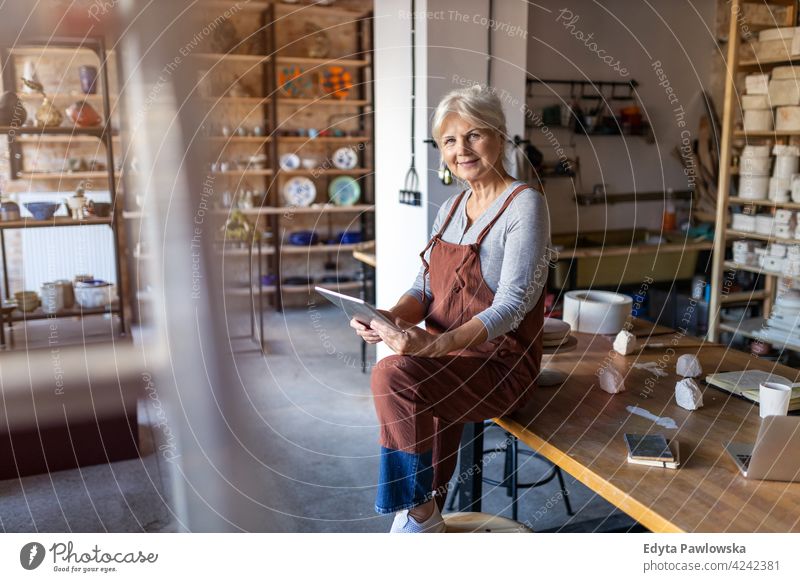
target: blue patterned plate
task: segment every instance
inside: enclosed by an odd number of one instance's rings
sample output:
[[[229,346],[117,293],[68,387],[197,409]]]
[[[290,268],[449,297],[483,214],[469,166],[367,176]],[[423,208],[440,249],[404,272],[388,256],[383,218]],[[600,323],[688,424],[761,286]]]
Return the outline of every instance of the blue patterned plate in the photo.
[[[312,180],[306,177],[295,177],[286,182],[283,189],[283,198],[287,205],[292,206],[299,206],[306,207],[311,205],[314,201],[316,197],[316,188]]]

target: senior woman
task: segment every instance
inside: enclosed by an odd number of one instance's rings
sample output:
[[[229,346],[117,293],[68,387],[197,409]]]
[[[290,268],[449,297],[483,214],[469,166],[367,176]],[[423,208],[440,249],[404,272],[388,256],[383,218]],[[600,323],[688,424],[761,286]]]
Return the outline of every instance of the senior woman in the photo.
[[[507,127],[500,100],[489,90],[476,86],[451,92],[442,99],[434,114],[432,134],[450,171],[470,187],[445,202],[434,221],[431,239],[421,254],[422,267],[413,287],[386,313],[403,331],[398,331],[374,319],[368,327],[352,319],[351,325],[367,343],[385,342],[396,354],[381,360],[372,372],[371,385],[380,426],[381,455],[376,508],[377,513],[396,513],[391,532],[444,532],[441,512],[455,465],[464,424],[504,415],[526,404],[540,369],[549,224],[545,201],[540,193],[509,175],[503,165]],[[425,320],[426,330],[415,326]]]

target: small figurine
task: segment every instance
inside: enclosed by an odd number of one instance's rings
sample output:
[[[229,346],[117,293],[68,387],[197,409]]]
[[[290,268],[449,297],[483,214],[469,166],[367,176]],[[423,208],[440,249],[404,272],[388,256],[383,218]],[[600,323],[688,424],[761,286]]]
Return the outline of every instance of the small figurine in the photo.
[[[57,109],[46,95],[42,84],[35,80],[22,77],[22,81],[26,87],[40,94],[43,99],[42,103],[36,111],[35,118],[38,126],[43,127],[56,127],[60,126],[63,120],[63,114]]]
[[[88,199],[83,195],[85,194],[84,183],[80,182],[74,196],[67,199],[66,203],[71,215],[74,220],[82,220],[86,218],[87,214]]]

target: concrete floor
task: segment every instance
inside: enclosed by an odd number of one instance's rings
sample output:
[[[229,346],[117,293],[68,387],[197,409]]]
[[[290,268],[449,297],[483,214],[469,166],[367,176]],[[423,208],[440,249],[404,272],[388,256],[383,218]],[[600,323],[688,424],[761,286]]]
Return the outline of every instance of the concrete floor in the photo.
[[[360,373],[360,345],[335,308],[324,306],[289,310],[282,314],[270,313],[267,319],[267,356],[262,355],[253,344],[238,342],[236,364],[252,403],[253,420],[263,437],[261,449],[253,452],[271,474],[258,497],[271,508],[263,530],[283,532],[385,532],[392,519],[373,512],[378,459],[377,426],[369,388],[369,375]],[[87,532],[178,531],[166,499],[169,465],[152,452],[138,459],[0,482],[0,530],[7,532]],[[568,518],[556,479],[539,488],[520,491],[519,519],[538,531],[624,531],[636,524],[565,473],[570,502],[578,514]],[[510,499],[502,489],[484,485],[483,511],[511,516]],[[525,481],[535,480],[548,470],[546,462],[522,455],[519,479]],[[144,450],[152,450],[151,411],[140,405],[140,426]],[[502,477],[502,454],[486,465],[486,475],[496,480]],[[93,339],[108,333],[108,323],[101,320],[88,330]],[[505,437],[499,428],[488,429],[487,448]],[[232,325],[235,334],[250,331],[246,314]],[[86,327],[75,333],[88,333]],[[36,329],[28,335],[35,339]]]

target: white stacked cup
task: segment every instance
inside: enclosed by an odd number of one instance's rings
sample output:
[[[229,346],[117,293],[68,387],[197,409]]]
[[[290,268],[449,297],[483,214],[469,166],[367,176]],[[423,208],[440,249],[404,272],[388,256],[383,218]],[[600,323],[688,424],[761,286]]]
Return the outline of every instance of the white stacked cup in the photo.
[[[797,175],[800,168],[800,147],[793,145],[788,145],[776,144],[772,152],[775,156],[775,163],[773,171],[773,176],[769,184],[769,199],[776,202],[789,202],[793,178]]]

